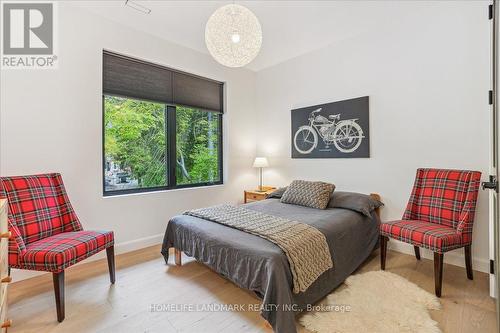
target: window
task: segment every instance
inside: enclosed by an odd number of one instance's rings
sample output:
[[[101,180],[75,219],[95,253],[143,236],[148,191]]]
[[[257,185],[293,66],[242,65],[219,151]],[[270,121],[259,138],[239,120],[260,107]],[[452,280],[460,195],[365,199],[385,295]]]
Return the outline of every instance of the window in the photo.
[[[205,112],[190,108],[184,107],[177,107],[176,112],[176,151],[177,155],[176,160],[177,165],[176,174],[177,184],[182,185],[188,184],[211,183],[220,182],[219,165],[219,151],[220,115],[212,112]]]
[[[164,90],[154,86],[168,84],[167,91],[176,85],[174,79],[178,73],[173,73],[169,79],[161,80],[169,70],[162,67],[162,72],[155,74],[159,81],[153,82],[154,75],[149,75],[148,86],[153,89],[146,89],[137,82],[139,94],[133,85],[126,85],[127,77],[118,82],[120,75],[110,60],[105,58],[115,55],[104,53],[103,106],[103,191],[105,196],[188,187],[222,184],[222,111],[203,108],[203,95],[198,91],[190,92],[191,88],[203,90],[204,79],[181,73],[182,80],[177,84],[177,90],[173,89],[166,97],[162,95]],[[118,68],[130,76],[128,69],[135,64],[135,60],[119,57],[120,61],[126,60],[132,62],[123,68]],[[182,92],[183,105],[175,104],[175,91]],[[140,61],[141,70],[155,70],[157,65],[149,66]],[[210,103],[212,108],[218,103],[212,95]],[[114,86],[119,87],[119,94],[110,88]],[[182,82],[186,82],[186,76],[190,84],[182,87]],[[190,103],[190,95],[198,97]],[[220,89],[217,98],[222,98],[222,89]],[[192,83],[202,80],[198,87]],[[206,96],[210,95],[210,90],[203,92]],[[146,96],[152,90],[155,96]],[[223,84],[217,83],[221,88]],[[184,106],[191,104],[197,106]]]
[[[165,129],[165,108],[162,104],[112,96],[104,96],[104,110],[105,141],[104,145],[105,157],[105,191],[115,191],[163,187],[168,186],[166,157],[167,137]]]

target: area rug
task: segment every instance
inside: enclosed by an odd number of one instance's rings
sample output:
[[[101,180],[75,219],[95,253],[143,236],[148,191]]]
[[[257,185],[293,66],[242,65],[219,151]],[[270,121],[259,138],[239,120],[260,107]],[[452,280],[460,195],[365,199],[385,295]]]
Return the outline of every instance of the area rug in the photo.
[[[336,291],[329,295],[321,302],[313,306],[310,311],[299,318],[299,322],[310,331],[321,333],[353,333],[362,332],[385,333],[436,333],[441,332],[436,322],[430,317],[429,310],[441,309],[441,305],[437,297],[405,279],[395,274],[384,271],[373,271],[351,276]]]

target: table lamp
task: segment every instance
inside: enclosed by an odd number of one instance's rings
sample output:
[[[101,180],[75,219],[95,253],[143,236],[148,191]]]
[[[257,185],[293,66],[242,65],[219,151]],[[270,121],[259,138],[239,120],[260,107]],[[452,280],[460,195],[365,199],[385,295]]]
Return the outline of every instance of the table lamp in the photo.
[[[262,172],[264,167],[268,167],[269,165],[266,157],[256,157],[252,167],[259,168],[259,171],[260,179],[258,191],[261,192],[265,192],[265,190],[263,190],[263,181]]]

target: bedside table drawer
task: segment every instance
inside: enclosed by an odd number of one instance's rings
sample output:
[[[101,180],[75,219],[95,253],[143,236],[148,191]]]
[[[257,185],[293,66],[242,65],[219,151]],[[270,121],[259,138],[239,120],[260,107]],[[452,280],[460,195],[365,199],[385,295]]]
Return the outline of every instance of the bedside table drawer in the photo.
[[[266,187],[264,192],[260,192],[256,190],[248,190],[244,191],[244,203],[250,202],[253,201],[258,201],[263,200],[267,198],[269,194],[273,192],[275,188],[271,187]]]
[[[265,194],[260,194],[248,193],[247,196],[247,200],[260,200],[265,199],[267,195]]]

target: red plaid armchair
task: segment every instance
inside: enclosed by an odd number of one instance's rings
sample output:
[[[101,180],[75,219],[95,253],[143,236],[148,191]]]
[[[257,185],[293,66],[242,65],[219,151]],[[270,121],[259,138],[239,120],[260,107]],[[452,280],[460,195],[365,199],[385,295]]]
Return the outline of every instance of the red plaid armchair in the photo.
[[[437,169],[418,169],[413,190],[402,220],[382,222],[380,226],[381,258],[381,269],[385,270],[385,262],[388,237],[414,245],[416,259],[420,260],[420,247],[426,248],[434,252],[435,292],[437,296],[441,296],[443,261],[444,253],[451,250],[464,247],[467,278],[473,279],[471,255],[472,232],[476,203],[480,181],[481,173],[476,171]]]
[[[114,236],[112,231],[84,231],[72,207],[64,187],[60,173],[11,177],[0,177],[0,197],[8,200],[8,217],[9,229],[12,235],[9,241],[9,268],[14,268],[52,272],[56,302],[58,322],[62,322],[65,316],[64,297],[64,270],[68,267],[101,251],[106,249],[111,283],[115,283],[114,254]]]

